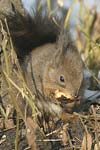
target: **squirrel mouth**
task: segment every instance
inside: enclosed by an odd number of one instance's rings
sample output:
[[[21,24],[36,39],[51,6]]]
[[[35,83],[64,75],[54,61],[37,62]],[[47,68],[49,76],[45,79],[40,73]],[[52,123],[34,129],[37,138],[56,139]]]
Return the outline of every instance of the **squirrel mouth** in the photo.
[[[72,104],[73,105],[75,103],[75,104],[80,104],[80,97],[78,96],[77,97],[72,97],[71,96],[67,94],[67,95],[64,92],[61,92],[60,90],[57,89],[57,90],[53,91],[49,89],[49,95],[51,97],[51,99],[55,99],[55,103],[59,103],[60,105],[67,105],[67,104],[69,105],[69,104]],[[67,96],[68,95],[68,96]]]
[[[57,98],[57,101],[58,99],[61,103],[62,104],[66,104],[75,102],[75,103],[79,102],[78,103],[80,102],[80,98],[78,97],[71,99],[68,98],[62,95],[61,97]]]

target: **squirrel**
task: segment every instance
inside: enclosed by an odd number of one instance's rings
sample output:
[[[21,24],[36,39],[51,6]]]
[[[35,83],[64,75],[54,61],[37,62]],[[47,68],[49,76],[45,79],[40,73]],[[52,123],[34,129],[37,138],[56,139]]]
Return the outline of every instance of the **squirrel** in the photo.
[[[23,15],[16,10],[14,15],[7,16],[8,25],[10,30],[15,49],[21,65],[25,79],[27,82],[28,86],[32,92],[36,95],[36,105],[39,110],[47,112],[54,115],[57,114],[57,115],[62,114],[63,111],[68,112],[72,112],[75,105],[79,103],[79,97],[83,80],[83,63],[80,55],[74,44],[68,31],[69,29],[65,29],[63,24],[64,24],[62,20],[57,18],[51,15],[51,16],[47,15],[43,16],[41,15],[41,11],[36,12],[33,17],[27,14]],[[54,21],[56,18],[57,21]]]

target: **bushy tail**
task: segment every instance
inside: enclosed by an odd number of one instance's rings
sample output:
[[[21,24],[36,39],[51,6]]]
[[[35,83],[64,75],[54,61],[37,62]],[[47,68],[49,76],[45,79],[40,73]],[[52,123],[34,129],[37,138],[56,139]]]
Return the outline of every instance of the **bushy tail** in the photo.
[[[15,49],[17,54],[20,59],[21,56],[21,58],[28,54],[32,49],[42,45],[46,43],[51,43],[56,42],[56,40],[60,31],[60,24],[61,24],[60,20],[58,21],[59,20],[54,21],[54,17],[53,16],[45,15],[45,17],[41,16],[41,11],[38,11],[38,12],[34,14],[33,18],[31,17],[27,14],[21,14],[18,10],[17,11],[13,5],[14,9],[14,12],[15,13],[4,16],[6,17],[9,28],[13,43],[14,43]]]

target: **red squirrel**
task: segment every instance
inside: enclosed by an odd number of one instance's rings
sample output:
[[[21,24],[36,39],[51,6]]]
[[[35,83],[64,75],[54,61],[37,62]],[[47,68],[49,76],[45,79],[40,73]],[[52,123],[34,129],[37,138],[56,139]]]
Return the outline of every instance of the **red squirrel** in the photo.
[[[49,111],[52,113],[56,113],[56,114],[61,112],[63,105],[67,112],[69,112],[74,105],[78,103],[78,98],[83,78],[82,67],[82,62],[79,54],[75,47],[68,41],[68,37],[66,37],[67,41],[65,41],[67,43],[63,43],[63,37],[59,37],[59,41],[56,43],[49,43],[39,47],[35,48],[30,54],[30,58],[27,62],[27,67],[25,72],[25,76],[30,89],[36,91],[36,94],[41,93],[50,98],[52,99],[47,101],[46,101],[44,97],[43,100],[37,100],[37,106],[38,106],[40,110],[42,108],[46,110],[44,111]],[[38,99],[41,99],[41,95],[40,98]],[[62,45],[65,44],[67,45]]]
[[[58,115],[64,112],[72,112],[75,105],[79,104],[79,97],[83,80],[83,64],[79,53],[72,41],[69,33],[69,29],[64,29],[64,23],[63,19],[61,20],[57,19],[56,17],[47,15],[43,16],[41,15],[41,11],[37,12],[32,18],[26,14],[22,15],[17,11],[12,15],[7,17],[8,24],[11,34],[15,49],[21,65],[25,79],[27,82],[28,86],[31,90],[36,96],[35,102],[37,107],[41,111],[47,112],[54,115],[56,114]]]

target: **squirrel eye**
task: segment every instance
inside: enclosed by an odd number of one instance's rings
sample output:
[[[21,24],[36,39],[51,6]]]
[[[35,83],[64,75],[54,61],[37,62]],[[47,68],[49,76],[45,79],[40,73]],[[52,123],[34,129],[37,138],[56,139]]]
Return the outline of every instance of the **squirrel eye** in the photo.
[[[63,82],[64,82],[64,76],[62,74],[60,77],[60,81]]]

